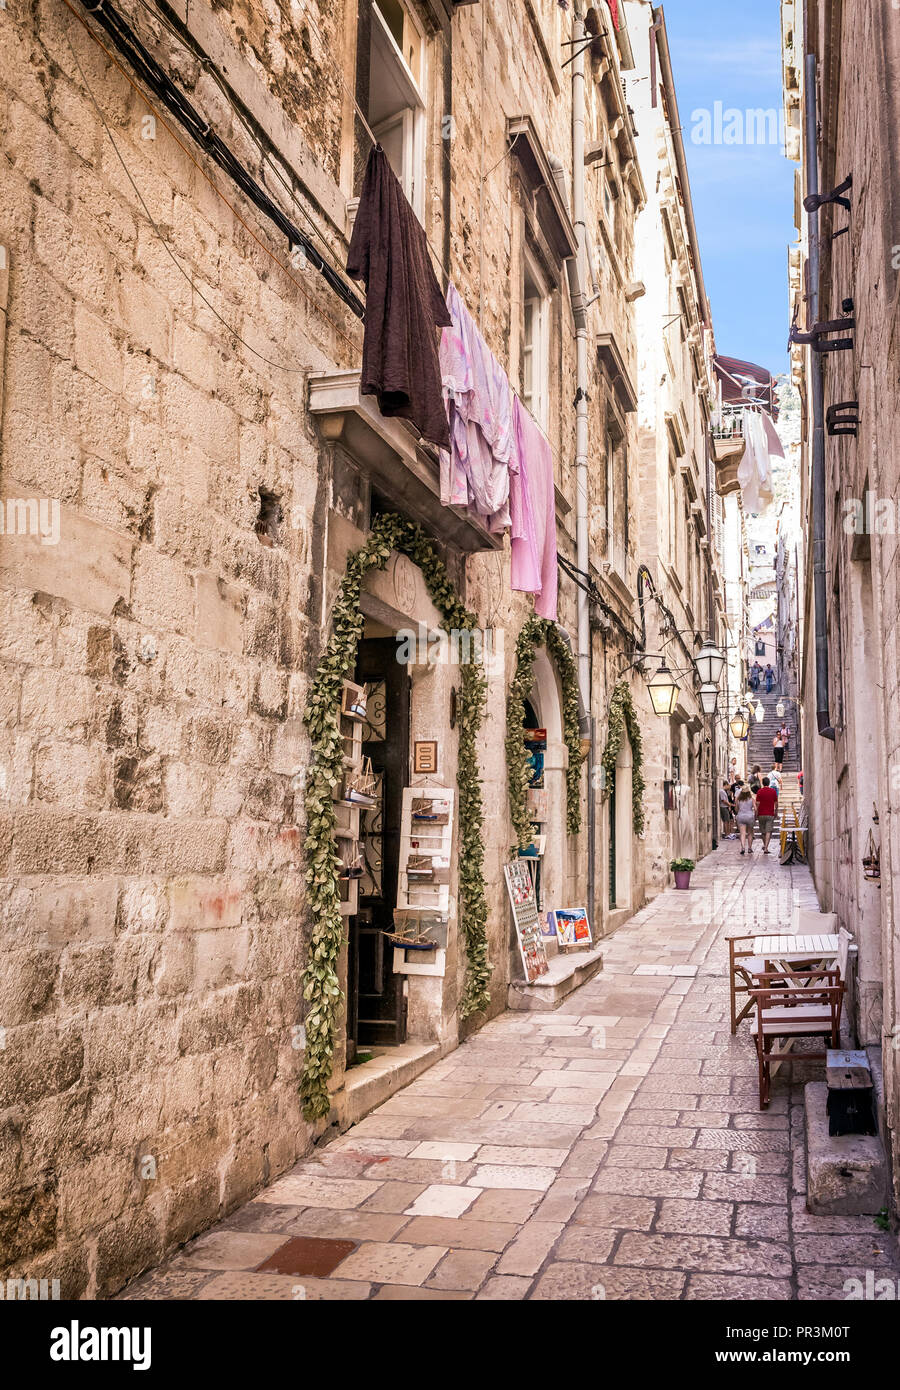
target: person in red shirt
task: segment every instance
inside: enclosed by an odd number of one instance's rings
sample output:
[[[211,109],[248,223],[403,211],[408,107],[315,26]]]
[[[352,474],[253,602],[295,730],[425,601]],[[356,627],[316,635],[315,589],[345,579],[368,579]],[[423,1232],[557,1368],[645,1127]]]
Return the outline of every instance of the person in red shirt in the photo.
[[[760,833],[763,843],[763,852],[768,854],[778,797],[775,788],[771,785],[769,777],[764,777],[762,785],[756,795],[756,807]]]

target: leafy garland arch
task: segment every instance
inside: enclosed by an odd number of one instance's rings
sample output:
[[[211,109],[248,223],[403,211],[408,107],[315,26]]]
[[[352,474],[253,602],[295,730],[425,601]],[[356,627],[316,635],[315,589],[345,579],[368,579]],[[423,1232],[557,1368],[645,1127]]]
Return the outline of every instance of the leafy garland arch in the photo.
[[[535,616],[528,619],[520,632],[516,645],[516,666],[507,701],[506,759],[507,763],[510,813],[519,848],[524,849],[530,845],[533,835],[527,809],[528,767],[523,737],[524,703],[532,688],[534,663],[537,647],[545,644],[553,657],[561,680],[563,696],[563,736],[569,751],[567,774],[567,831],[576,835],[581,827],[581,768],[583,760],[579,722],[579,698],[577,668],[571,651],[553,622]]]
[[[643,798],[645,783],[642,771],[643,757],[642,735],[630,689],[625,681],[621,680],[615,686],[610,703],[607,741],[601,760],[605,775],[603,798],[607,800],[614,784],[616,769],[623,733],[627,732],[633,755],[632,778],[632,820],[634,832],[639,835],[643,833],[645,821]]]
[[[307,887],[313,922],[308,963],[303,975],[304,998],[307,1002],[305,1063],[300,1087],[305,1117],[310,1120],[328,1115],[331,1102],[328,1085],[333,1070],[335,1026],[342,995],[336,973],[344,932],[340,904],[333,792],[343,773],[343,752],[339,716],[343,680],[352,673],[365,621],[360,609],[362,583],[368,571],[385,567],[393,549],[405,554],[421,569],[429,595],[442,616],[441,625],[447,632],[476,629],[478,619],[461,603],[448,572],[429,537],[419,525],[396,514],[382,514],[374,521],[366,544],[350,555],[332,613],[332,632],[317,669],[303,718],[313,745],[305,792],[307,827],[305,846]],[[463,1018],[488,1007],[491,968],[487,956],[487,908],[484,879],[483,804],[476,740],[484,715],[487,685],[483,666],[470,661],[461,667],[461,693],[458,712],[459,742],[457,779],[459,791],[459,922],[466,943],[467,971],[460,1011]]]

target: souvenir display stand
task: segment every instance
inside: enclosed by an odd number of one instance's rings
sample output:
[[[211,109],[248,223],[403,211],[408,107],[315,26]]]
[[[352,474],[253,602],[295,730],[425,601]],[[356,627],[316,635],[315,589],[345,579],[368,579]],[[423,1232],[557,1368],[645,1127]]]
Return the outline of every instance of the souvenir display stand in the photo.
[[[403,794],[397,903],[394,913],[395,930],[389,938],[394,947],[394,971],[399,974],[444,976],[445,970],[447,937],[451,910],[450,891],[450,871],[454,824],[455,790],[431,785],[405,787]]]
[[[345,680],[343,687],[340,717],[340,728],[343,745],[343,776],[334,790],[335,810],[335,835],[342,861],[348,863],[356,859],[360,851],[360,804],[345,799],[347,776],[358,777],[363,767],[362,746],[362,733],[365,720],[365,688]],[[358,906],[358,880],[340,878],[339,885],[341,900],[340,909],[342,917],[356,914]]]

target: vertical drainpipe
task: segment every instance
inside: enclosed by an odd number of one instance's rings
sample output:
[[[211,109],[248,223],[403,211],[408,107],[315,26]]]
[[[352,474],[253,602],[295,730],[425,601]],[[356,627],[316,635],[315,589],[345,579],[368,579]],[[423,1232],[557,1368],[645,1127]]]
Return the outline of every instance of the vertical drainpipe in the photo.
[[[819,734],[832,741],[836,738],[829,711],[829,673],[826,592],[826,476],[824,379],[822,355],[811,348],[810,357],[813,427],[812,468],[812,554],[813,564],[817,725]],[[814,52],[806,55],[805,90],[807,195],[819,195],[816,85],[817,61]],[[809,289],[808,312],[810,325],[820,321],[820,211],[815,207],[808,215],[809,263]]]
[[[715,617],[715,607],[713,577],[713,538],[712,489],[714,478],[714,465],[711,455],[710,430],[707,426],[705,438],[705,464],[706,520],[708,545],[707,556],[707,628],[709,640],[718,647],[718,632]],[[720,822],[716,768],[717,750],[717,735],[716,718],[714,714],[711,720],[711,737],[710,762],[712,793],[711,849],[717,847]]]
[[[589,574],[588,455],[588,329],[584,287],[586,280],[585,167],[585,96],[584,17],[578,0],[573,17],[573,45],[576,55],[572,67],[573,222],[576,235],[577,255],[570,263],[569,275],[576,341],[576,565],[583,575]],[[589,598],[584,589],[578,588],[578,645],[579,679],[584,705],[590,717],[591,750],[588,783],[588,897],[590,921],[595,921],[594,885],[595,877],[595,797],[593,785],[593,770],[595,762],[595,733],[591,692],[591,644]]]

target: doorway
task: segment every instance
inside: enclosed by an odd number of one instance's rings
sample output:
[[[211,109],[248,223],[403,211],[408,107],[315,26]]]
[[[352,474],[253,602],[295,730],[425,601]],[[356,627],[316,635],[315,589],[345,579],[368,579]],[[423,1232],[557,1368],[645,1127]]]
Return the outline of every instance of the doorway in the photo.
[[[349,918],[347,1013],[347,1065],[364,1059],[369,1049],[400,1045],[406,1038],[406,999],[403,988],[405,978],[393,972],[393,950],[384,933],[393,930],[393,913],[396,908],[403,790],[408,782],[410,722],[410,680],[408,668],[399,662],[396,637],[364,637],[359,644],[355,681],[368,686],[366,720],[362,730],[362,754],[371,760],[375,780],[375,806],[360,811],[360,847],[365,871],[359,883],[358,911]]]

